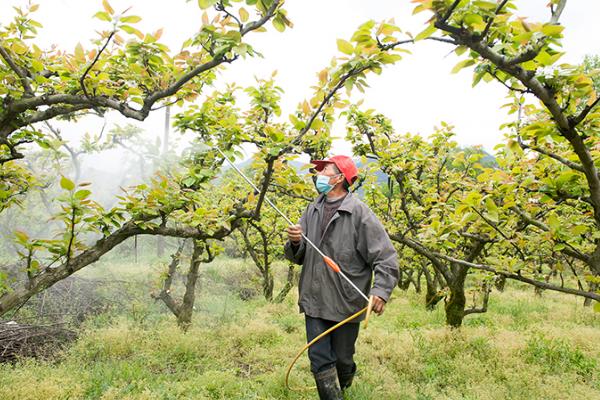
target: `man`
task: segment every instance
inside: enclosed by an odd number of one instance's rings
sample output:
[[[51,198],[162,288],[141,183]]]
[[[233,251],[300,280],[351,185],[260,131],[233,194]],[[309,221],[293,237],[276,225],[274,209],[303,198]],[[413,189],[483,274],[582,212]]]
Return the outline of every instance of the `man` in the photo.
[[[307,207],[298,224],[287,228],[288,241],[285,245],[285,257],[302,266],[299,285],[299,309],[305,315],[307,342],[311,340],[329,328],[365,307],[367,303],[361,295],[339,275],[326,266],[321,256],[302,239],[302,232],[327,255],[337,262],[344,273],[363,293],[373,296],[373,312],[381,316],[387,301],[398,280],[398,267],[397,254],[383,226],[370,209],[348,190],[359,174],[351,157],[338,155],[327,159],[311,161],[317,171],[315,185],[320,195]],[[308,353],[320,399],[342,399],[341,391],[350,386],[357,369],[353,359],[360,320],[364,319],[364,315],[342,326],[310,347]]]

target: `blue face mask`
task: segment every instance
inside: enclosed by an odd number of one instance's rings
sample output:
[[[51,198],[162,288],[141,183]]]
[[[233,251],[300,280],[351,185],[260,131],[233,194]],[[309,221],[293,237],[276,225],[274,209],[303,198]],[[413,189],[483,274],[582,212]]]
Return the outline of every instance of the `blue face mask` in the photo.
[[[327,194],[328,193],[333,189],[335,185],[333,185],[329,184],[330,176],[318,175],[315,182],[316,188],[319,193]]]

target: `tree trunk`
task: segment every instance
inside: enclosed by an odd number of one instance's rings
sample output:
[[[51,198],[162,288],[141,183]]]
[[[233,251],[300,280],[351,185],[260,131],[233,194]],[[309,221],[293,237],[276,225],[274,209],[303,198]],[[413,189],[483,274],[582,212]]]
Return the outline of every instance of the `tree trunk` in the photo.
[[[500,276],[496,276],[494,280],[494,285],[496,289],[500,292],[503,292],[505,288],[506,281],[506,277],[502,275],[498,275]]]
[[[425,276],[426,280],[425,306],[428,311],[433,311],[440,300],[444,298],[438,289],[439,288],[438,281],[434,275],[432,275],[427,266],[423,266],[422,271]]]
[[[273,300],[273,292],[274,280],[273,275],[272,275],[270,270],[270,266],[265,266],[263,272],[262,278],[263,282],[262,281],[263,289],[263,294],[266,300],[270,302]]]
[[[192,257],[187,275],[185,292],[182,303],[177,316],[177,323],[183,331],[187,331],[191,325],[193,310],[195,299],[195,293],[199,267],[201,263],[200,255],[202,254],[204,247],[202,242],[194,241],[194,245]]]
[[[294,264],[290,263],[289,264],[286,282],[284,286],[276,297],[275,300],[276,303],[282,303],[285,298],[294,285],[295,275]]]
[[[405,291],[410,287],[411,281],[411,277],[409,271],[403,270],[405,269],[400,269],[399,272],[399,277],[397,286],[402,290]]]
[[[589,286],[589,292],[595,292],[597,289],[598,291],[599,285],[596,283],[590,283]],[[592,302],[593,300],[589,298],[585,298],[584,303],[584,307],[588,307],[592,305],[593,304]]]
[[[423,268],[421,268],[417,273],[417,275],[415,279],[413,280],[413,284],[415,288],[416,293],[420,294],[421,292],[421,278],[423,274]]]
[[[446,313],[446,324],[454,328],[459,328],[462,324],[465,314],[466,297],[464,290],[464,285],[469,268],[461,265],[454,265],[454,279],[449,283],[450,295],[446,303],[445,309]]]

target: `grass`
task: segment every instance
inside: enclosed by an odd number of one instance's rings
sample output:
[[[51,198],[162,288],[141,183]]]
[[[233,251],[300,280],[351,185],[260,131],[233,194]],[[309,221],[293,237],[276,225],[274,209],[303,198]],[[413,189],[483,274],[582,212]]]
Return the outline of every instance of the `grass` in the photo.
[[[182,333],[163,305],[152,301],[148,293],[156,287],[160,266],[149,259],[137,265],[116,262],[100,263],[85,272],[88,277],[116,278],[136,282],[127,288],[128,306],[96,316],[86,322],[77,341],[53,360],[23,360],[13,366],[0,365],[0,399],[315,399],[316,392],[294,393],[284,389],[284,373],[289,362],[304,342],[304,322],[296,307],[296,293],[292,292],[282,304],[268,304],[258,295],[246,301],[240,298],[240,290],[255,286],[253,266],[238,260],[218,259],[201,270],[193,326],[187,334]],[[531,289],[516,287],[491,296],[488,313],[469,316],[459,331],[445,327],[443,306],[431,312],[425,311],[421,294],[396,290],[383,317],[374,317],[368,329],[360,332],[356,356],[359,372],[354,384],[346,394],[346,399],[600,399],[600,314],[581,307],[581,300],[546,291],[540,299]],[[295,386],[313,385],[305,355],[294,369],[291,379]]]

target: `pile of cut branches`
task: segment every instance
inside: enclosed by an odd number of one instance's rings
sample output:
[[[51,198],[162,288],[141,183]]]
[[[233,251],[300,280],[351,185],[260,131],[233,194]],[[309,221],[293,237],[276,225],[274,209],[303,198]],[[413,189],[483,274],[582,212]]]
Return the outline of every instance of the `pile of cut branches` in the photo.
[[[25,324],[21,324],[14,321],[0,321],[0,363],[13,362],[22,357],[46,358],[50,356],[65,345],[75,339],[76,335],[74,331],[67,329],[63,323],[58,323],[41,325]]]

